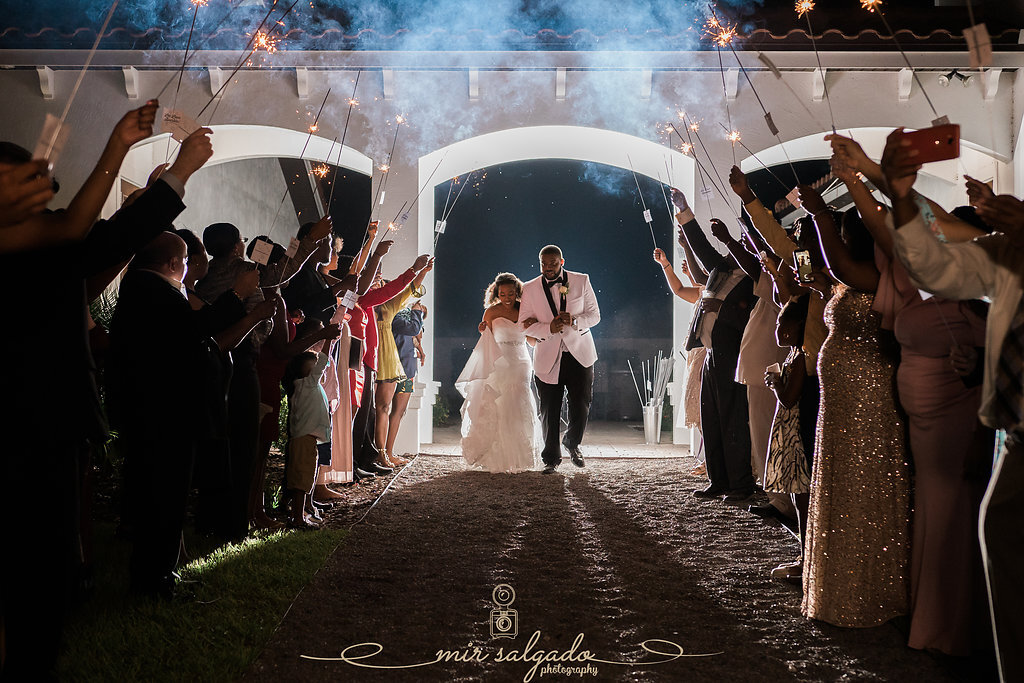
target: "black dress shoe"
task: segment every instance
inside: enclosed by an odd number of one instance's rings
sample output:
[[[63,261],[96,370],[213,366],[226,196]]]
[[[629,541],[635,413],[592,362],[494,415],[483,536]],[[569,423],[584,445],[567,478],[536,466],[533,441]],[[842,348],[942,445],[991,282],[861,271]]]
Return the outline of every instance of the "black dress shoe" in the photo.
[[[556,471],[556,465],[552,465],[548,464],[550,465],[546,465],[542,471],[543,474],[554,474]]]
[[[747,502],[752,497],[754,493],[752,489],[738,489],[724,492],[724,502],[735,505],[741,505]]]
[[[376,477],[376,474],[372,472],[364,470],[358,467],[354,467],[353,477],[354,481],[358,482],[358,481],[366,479],[372,479]]]
[[[567,447],[570,454],[571,462],[576,466],[581,468],[585,466],[583,456],[579,446],[574,447]]]
[[[704,489],[695,490],[692,495],[698,498],[711,499],[718,498],[727,492],[723,489],[712,485]]]
[[[375,463],[370,463],[368,466],[368,471],[372,472],[379,475],[388,474],[392,473],[394,471],[393,468],[382,466]]]
[[[791,532],[796,534],[800,533],[797,520],[790,518],[784,514],[774,506],[769,504],[762,506],[752,506],[748,507],[748,512],[763,519],[767,522],[776,526],[780,524],[784,526]]]

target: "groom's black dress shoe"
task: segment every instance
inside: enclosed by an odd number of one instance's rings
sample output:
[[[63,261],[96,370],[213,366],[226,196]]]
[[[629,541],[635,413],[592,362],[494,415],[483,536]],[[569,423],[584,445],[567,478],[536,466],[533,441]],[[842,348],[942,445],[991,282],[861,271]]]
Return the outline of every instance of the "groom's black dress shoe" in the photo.
[[[584,467],[584,460],[580,449],[578,446],[573,448],[568,448],[570,455],[572,463],[576,466],[581,468]]]
[[[542,471],[543,474],[554,474],[556,471],[556,465],[552,465],[548,464],[550,465],[546,465]]]
[[[698,498],[711,499],[717,498],[725,494],[725,490],[714,486],[710,486],[705,489],[698,489],[693,492],[693,496]]]

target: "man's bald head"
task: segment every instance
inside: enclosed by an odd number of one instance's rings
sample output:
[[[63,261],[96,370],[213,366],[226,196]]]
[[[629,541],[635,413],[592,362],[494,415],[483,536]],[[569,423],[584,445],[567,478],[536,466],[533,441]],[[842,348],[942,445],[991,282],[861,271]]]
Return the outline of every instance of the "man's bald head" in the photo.
[[[187,258],[187,245],[181,238],[172,232],[166,231],[160,234],[138,252],[132,264],[134,268],[146,269],[155,271],[178,280],[183,279],[186,270]]]

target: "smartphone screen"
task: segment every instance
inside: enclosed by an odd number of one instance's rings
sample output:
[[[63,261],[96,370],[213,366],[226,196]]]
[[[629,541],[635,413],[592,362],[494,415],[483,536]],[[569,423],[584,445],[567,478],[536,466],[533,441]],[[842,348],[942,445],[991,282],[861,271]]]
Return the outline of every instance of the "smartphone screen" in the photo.
[[[809,250],[799,250],[794,253],[794,260],[798,278],[802,282],[810,282],[813,268],[811,261]]]

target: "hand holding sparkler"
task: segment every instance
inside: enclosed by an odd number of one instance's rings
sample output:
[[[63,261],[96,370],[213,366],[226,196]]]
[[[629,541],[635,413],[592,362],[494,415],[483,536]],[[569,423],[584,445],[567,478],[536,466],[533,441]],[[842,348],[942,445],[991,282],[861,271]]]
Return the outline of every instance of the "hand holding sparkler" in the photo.
[[[827,210],[827,205],[819,192],[811,186],[806,184],[798,186],[798,198],[803,208],[812,215],[816,215],[821,212]]]
[[[990,199],[995,196],[993,190],[988,184],[981,181],[968,175],[965,175],[966,185],[966,190],[970,205],[977,206],[981,201]]]
[[[328,237],[332,233],[333,227],[332,220],[330,214],[323,217],[312,226],[308,235],[312,241],[317,242]]]
[[[48,163],[44,160],[34,160],[14,166],[8,170],[0,172],[0,228],[20,223],[32,216],[42,212],[54,194],[53,183],[49,173]]]
[[[1011,236],[1015,241],[1019,241],[1024,225],[1024,202],[1011,195],[996,195],[980,202],[977,208],[978,214],[988,225]]]
[[[423,271],[425,269],[429,266],[432,270],[433,260],[428,254],[422,254],[417,257],[412,266],[412,269],[417,272]]]
[[[826,135],[824,139],[830,142],[833,153],[843,161],[848,166],[855,170],[864,171],[874,164],[864,151],[860,144],[848,137],[835,133]]]
[[[662,266],[663,269],[667,268],[671,268],[671,264],[663,250],[659,248],[656,248],[653,253],[653,259]]]
[[[387,254],[394,242],[390,240],[382,240],[377,246],[374,252],[374,257],[381,258]]]
[[[728,179],[730,185],[735,194],[742,200],[744,204],[749,204],[757,199],[750,187],[746,175],[741,171],[739,167],[734,165],[731,169]]]
[[[191,175],[205,164],[213,156],[213,147],[209,136],[213,133],[212,129],[203,127],[198,129],[183,140],[177,157],[169,170],[184,184]]]
[[[710,223],[710,232],[714,237],[724,244],[729,245],[735,241],[725,223],[719,219],[713,218]]]
[[[111,143],[121,145],[126,150],[135,144],[153,135],[153,128],[159,104],[158,100],[149,100],[146,104],[139,108],[128,112],[116,125],[110,139]]]
[[[837,155],[833,155],[830,160],[831,170],[834,176],[848,186],[852,185],[859,181],[859,173],[852,167],[846,163],[845,159]]]

